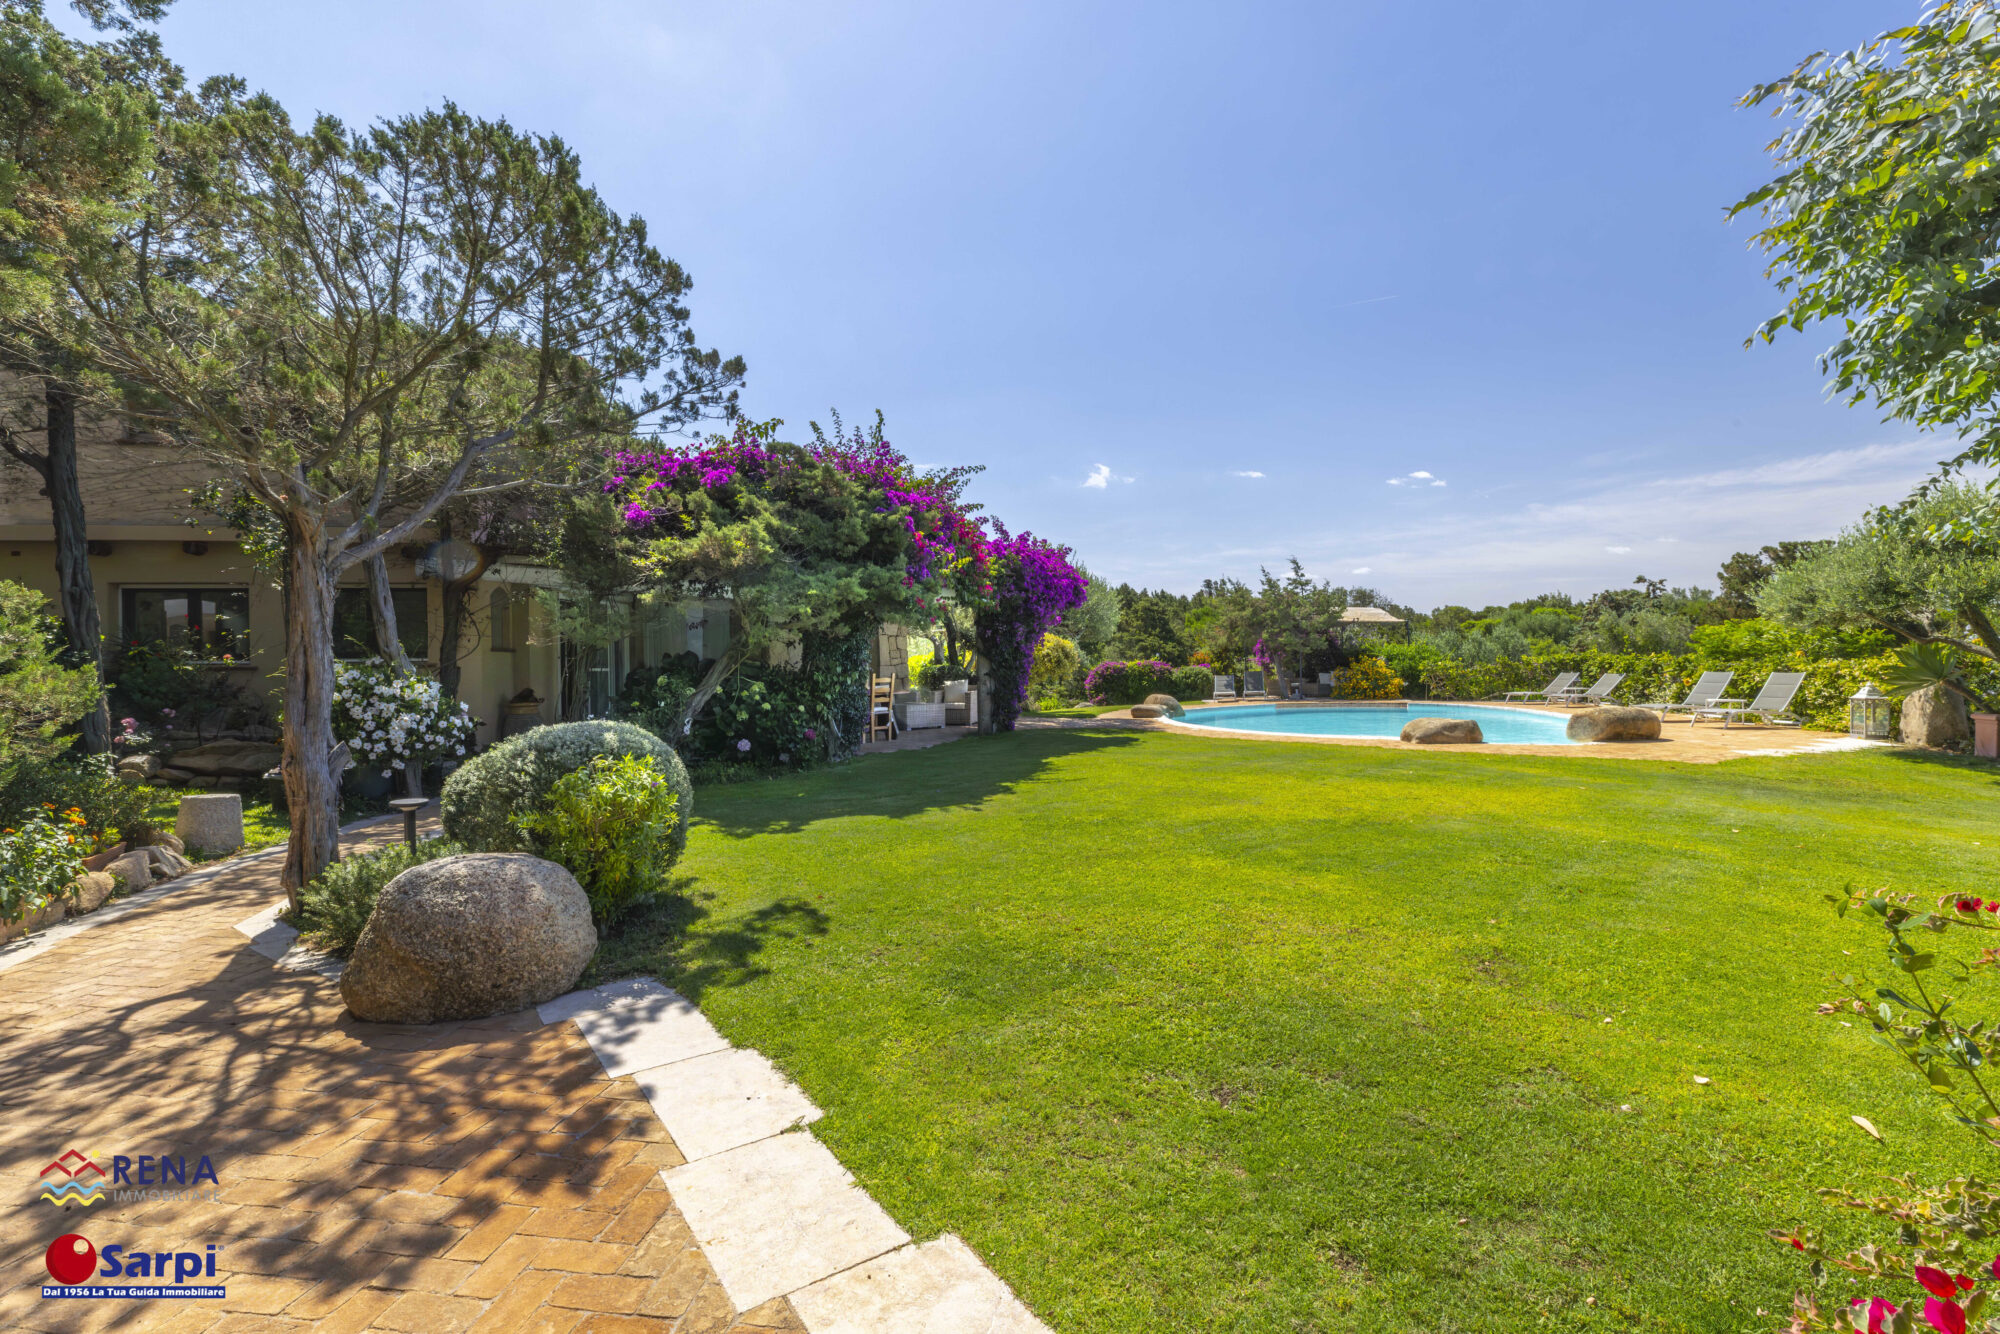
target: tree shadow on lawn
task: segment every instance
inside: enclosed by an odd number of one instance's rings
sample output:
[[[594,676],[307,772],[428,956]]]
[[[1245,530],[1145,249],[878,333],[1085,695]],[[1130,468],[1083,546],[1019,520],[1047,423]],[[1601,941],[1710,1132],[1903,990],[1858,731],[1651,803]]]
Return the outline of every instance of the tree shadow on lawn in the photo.
[[[768,975],[769,971],[757,958],[771,940],[826,935],[830,928],[826,913],[798,897],[780,899],[734,922],[726,929],[695,935],[695,929],[711,915],[701,900],[713,897],[697,892],[695,876],[678,877],[666,893],[637,906],[606,929],[603,940],[579,986],[591,986],[639,974],[658,976],[697,1004],[709,988],[742,986]]]
[[[1067,728],[1013,732],[990,737],[969,737],[957,743],[920,750],[867,755],[837,769],[801,775],[797,780],[715,790],[713,797],[697,794],[697,821],[732,838],[799,833],[818,821],[864,816],[901,818],[935,810],[976,806],[1033,778],[1055,761],[1137,744],[1144,734],[1129,731]]]
[[[1994,783],[2000,783],[2000,765],[1994,761],[1946,751],[1911,747],[1899,747],[1881,753],[1899,762],[1961,771],[1969,775],[1983,778]]]

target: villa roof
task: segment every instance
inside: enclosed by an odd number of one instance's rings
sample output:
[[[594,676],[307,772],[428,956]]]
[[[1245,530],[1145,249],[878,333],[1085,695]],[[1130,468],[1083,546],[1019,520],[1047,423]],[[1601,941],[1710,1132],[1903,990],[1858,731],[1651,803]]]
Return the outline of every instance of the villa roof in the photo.
[[[1350,606],[1344,610],[1340,620],[1345,623],[1405,624],[1403,620],[1379,608],[1368,606]]]

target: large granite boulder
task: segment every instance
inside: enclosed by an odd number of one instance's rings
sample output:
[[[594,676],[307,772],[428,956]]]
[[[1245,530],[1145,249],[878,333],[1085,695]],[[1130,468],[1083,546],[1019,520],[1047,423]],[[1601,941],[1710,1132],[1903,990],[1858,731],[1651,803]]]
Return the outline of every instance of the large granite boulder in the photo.
[[[483,853],[447,857],[410,867],[385,885],[340,980],[341,992],[350,1010],[362,1020],[422,1024],[523,1010],[572,990],[598,944],[587,896],[572,875],[558,864],[525,854]]]
[[[1661,715],[1652,710],[1630,706],[1600,706],[1573,713],[1567,722],[1566,735],[1573,742],[1610,742],[1656,740],[1661,736]]]
[[[182,797],[178,807],[175,833],[184,846],[209,855],[225,855],[241,848],[245,842],[241,795],[233,793],[207,793]]]
[[[1401,741],[1419,744],[1457,744],[1484,743],[1483,732],[1475,720],[1432,717],[1419,717],[1406,724],[1400,735]]]
[[[172,768],[200,776],[217,777],[257,777],[281,763],[283,751],[278,746],[252,741],[219,741],[174,752],[170,762]]]
[[[1129,715],[1135,719],[1156,719],[1166,716],[1165,710],[1159,706],[1147,703],[1130,706]]]
[[[1972,733],[1968,708],[1962,697],[1937,684],[1914,691],[1906,697],[1901,709],[1900,727],[1903,743],[1940,749],[1951,743],[1968,741]]]
[[[1157,693],[1148,696],[1144,701],[1144,705],[1159,708],[1161,717],[1178,718],[1185,716],[1185,711],[1181,703],[1171,694]]]

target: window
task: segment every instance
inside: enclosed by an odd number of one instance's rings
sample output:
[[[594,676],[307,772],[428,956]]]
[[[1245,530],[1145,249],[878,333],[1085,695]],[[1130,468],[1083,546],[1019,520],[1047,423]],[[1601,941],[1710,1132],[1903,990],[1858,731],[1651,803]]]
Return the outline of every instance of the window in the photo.
[[[164,643],[189,649],[208,660],[248,657],[248,589],[125,588],[121,592],[121,635],[127,643]]]
[[[335,657],[347,659],[378,657],[368,590],[365,586],[340,587],[335,593],[334,626]],[[415,660],[427,659],[429,651],[427,589],[420,586],[391,588],[390,592],[400,641],[405,655]]]

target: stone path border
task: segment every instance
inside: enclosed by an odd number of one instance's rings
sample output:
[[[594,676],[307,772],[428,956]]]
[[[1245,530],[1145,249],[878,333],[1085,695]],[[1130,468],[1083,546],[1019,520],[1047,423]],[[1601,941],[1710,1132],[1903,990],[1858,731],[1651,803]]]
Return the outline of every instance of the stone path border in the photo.
[[[760,1053],[731,1045],[688,1000],[653,979],[634,979],[570,994],[538,1008],[544,1023],[574,1022],[611,1078],[631,1075],[687,1161],[659,1174],[728,1295],[740,1310],[786,1296],[811,1334],[925,1334],[935,1331],[984,1331],[993,1334],[1049,1334],[1046,1328],[955,1234],[917,1246],[804,1126],[822,1113]]]
[[[31,935],[0,945],[0,973],[16,966],[81,933],[110,924],[178,890],[201,884],[255,861],[283,855],[287,849],[284,844],[202,865],[165,883],[106,904],[84,916],[63,921]],[[401,819],[399,815],[366,818],[341,827],[343,835]]]

